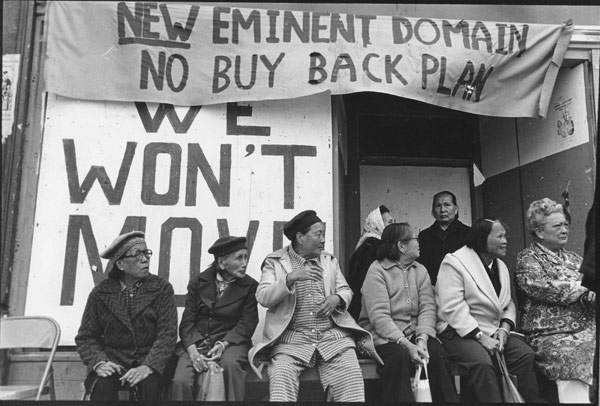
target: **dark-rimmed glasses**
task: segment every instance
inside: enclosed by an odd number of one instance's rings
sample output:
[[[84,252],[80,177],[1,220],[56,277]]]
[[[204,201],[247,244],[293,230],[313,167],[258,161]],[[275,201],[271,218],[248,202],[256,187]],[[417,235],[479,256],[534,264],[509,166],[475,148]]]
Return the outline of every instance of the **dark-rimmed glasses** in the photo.
[[[136,251],[133,255],[129,255],[123,256],[119,259],[129,258],[130,257],[135,257],[138,261],[142,261],[145,258],[149,260],[152,256],[153,255],[153,251],[149,249],[145,250],[140,250]]]
[[[419,242],[419,238],[417,237],[412,237],[408,238],[400,241],[407,242],[405,241],[416,240],[418,242]]]

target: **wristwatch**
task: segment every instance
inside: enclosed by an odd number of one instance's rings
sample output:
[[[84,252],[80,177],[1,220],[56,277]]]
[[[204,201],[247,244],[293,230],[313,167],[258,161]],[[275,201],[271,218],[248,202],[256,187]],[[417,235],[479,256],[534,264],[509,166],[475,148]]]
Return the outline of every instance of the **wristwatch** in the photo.
[[[476,333],[475,336],[476,340],[480,341],[483,336],[483,332],[480,331]]]

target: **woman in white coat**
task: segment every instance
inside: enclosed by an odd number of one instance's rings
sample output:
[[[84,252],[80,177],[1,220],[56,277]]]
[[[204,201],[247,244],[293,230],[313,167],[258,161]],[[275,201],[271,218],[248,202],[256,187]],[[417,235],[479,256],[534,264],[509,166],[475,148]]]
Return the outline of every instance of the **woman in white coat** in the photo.
[[[500,258],[505,257],[507,248],[506,227],[501,221],[482,218],[476,221],[467,236],[466,245],[453,253],[447,254],[441,264],[435,289],[435,293],[438,312],[438,334],[451,360],[465,367],[468,371],[468,379],[478,401],[483,402],[498,403],[503,401],[499,385],[498,371],[493,361],[494,352],[503,352],[510,373],[518,377],[518,389],[527,402],[546,402],[539,396],[537,381],[534,369],[534,352],[521,338],[509,333],[515,328],[516,308],[511,298],[510,277],[507,267]]]

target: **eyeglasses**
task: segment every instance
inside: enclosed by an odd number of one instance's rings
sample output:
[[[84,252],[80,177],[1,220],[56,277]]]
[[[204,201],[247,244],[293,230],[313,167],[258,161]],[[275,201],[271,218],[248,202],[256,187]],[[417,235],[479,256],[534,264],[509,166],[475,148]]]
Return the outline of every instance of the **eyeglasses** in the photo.
[[[130,257],[134,257],[139,261],[143,261],[144,257],[149,260],[152,256],[153,255],[153,251],[149,249],[145,250],[140,250],[136,251],[133,255],[129,255],[123,256],[119,259],[129,258]]]
[[[408,238],[401,241],[405,241],[416,240],[418,243],[419,239],[418,237],[410,237],[412,238]]]

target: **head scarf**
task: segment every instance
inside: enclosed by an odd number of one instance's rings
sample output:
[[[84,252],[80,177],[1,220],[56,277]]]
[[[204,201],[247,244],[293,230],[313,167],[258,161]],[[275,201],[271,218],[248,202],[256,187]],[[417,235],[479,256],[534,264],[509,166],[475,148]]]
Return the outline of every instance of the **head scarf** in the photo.
[[[364,221],[362,234],[357,244],[355,249],[357,249],[366,239],[370,237],[374,237],[380,240],[383,231],[385,227],[385,224],[381,214],[379,206],[369,214]]]

